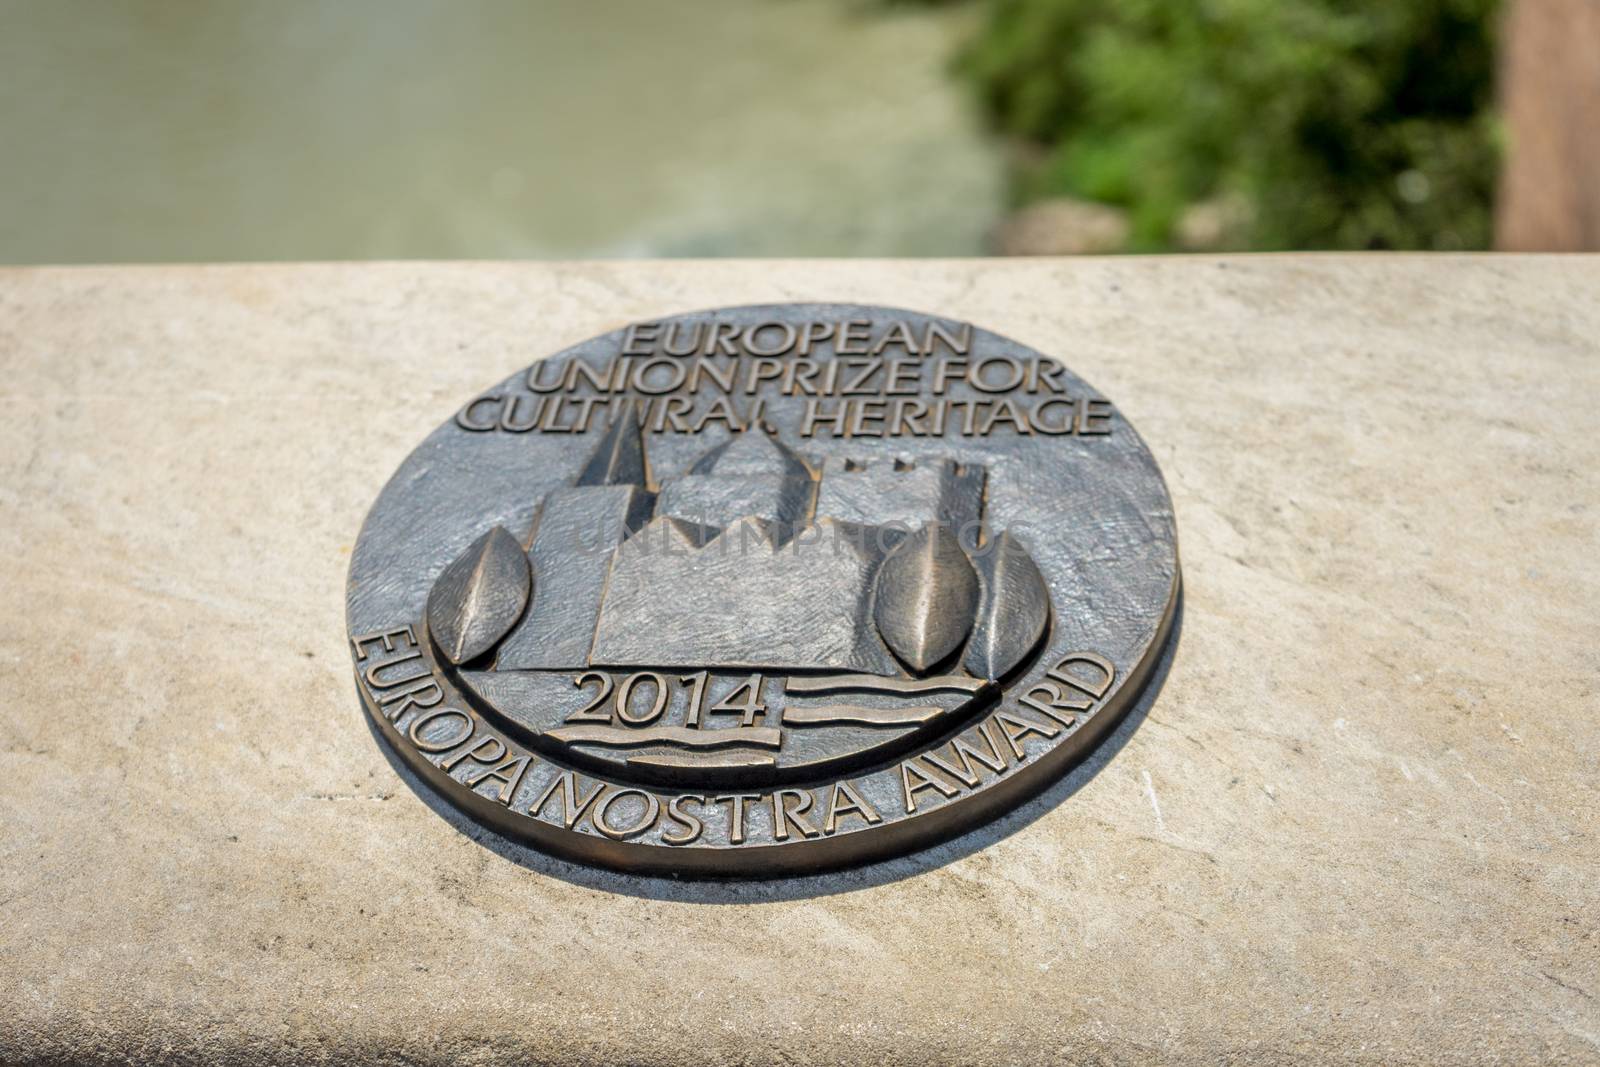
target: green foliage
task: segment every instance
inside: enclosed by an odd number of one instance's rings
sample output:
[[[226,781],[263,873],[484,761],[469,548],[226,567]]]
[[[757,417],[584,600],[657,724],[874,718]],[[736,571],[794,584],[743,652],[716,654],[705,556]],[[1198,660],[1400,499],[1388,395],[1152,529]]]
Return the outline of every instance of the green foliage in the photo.
[[[1176,244],[1176,224],[1189,206],[1210,200],[1243,205],[1225,245],[1261,249],[1439,249],[1487,247],[1498,146],[1492,107],[1495,0],[987,0],[983,27],[958,61],[998,129],[1037,149],[1017,177],[1019,199],[1066,194],[1120,205],[1130,212],[1132,249],[1159,250]]]

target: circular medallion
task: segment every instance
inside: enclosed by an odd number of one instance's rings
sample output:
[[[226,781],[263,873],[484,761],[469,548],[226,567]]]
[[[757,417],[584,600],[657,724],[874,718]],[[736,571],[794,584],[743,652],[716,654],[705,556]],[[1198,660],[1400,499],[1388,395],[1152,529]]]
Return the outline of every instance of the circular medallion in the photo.
[[[1085,754],[1135,698],[1166,642],[1179,578],[1171,504],[1152,455],[1115,407],[1052,358],[961,321],[853,304],[738,307],[634,324],[538,362],[473,398],[410,455],[374,503],[352,556],[347,615],[359,693],[381,736],[431,787],[481,823],[570,859],[642,872],[733,877],[813,872],[907,851],[973,826],[1023,801]]]

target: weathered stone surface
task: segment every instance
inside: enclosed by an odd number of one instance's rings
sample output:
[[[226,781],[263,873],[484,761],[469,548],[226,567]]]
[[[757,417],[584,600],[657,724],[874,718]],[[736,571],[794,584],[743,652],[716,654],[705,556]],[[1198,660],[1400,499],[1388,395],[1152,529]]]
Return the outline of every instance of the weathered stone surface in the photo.
[[[0,683],[0,1061],[272,1063],[1169,1062],[1275,1062],[1299,1056],[1376,1063],[1600,1059],[1599,645],[1600,261],[1590,258],[1272,258],[1061,262],[286,266],[0,271]],[[840,298],[921,308],[969,320],[1055,353],[1121,404],[1161,460],[1177,508],[1186,588],[1181,640],[1157,702],[1046,798],[992,828],[929,853],[824,880],[712,887],[591,874],[454,828],[407,787],[367,734],[342,636],[346,553],[382,480],[443,415],[525,360],[637,318],[736,302]]]

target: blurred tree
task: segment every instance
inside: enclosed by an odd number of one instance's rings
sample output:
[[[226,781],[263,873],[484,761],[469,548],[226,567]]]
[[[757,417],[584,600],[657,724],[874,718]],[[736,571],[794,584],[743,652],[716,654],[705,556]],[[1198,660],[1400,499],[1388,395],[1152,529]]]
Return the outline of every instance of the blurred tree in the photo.
[[[959,60],[959,69],[972,80],[995,127],[1020,142],[1016,192],[1020,202],[1065,195],[1116,205],[1129,212],[1128,250],[1192,246],[1267,249],[1443,249],[1488,247],[1498,154],[1493,102],[1495,0],[986,0],[981,27]]]
[[[1496,240],[1498,248],[1519,251],[1563,251],[1600,250],[1600,0],[1512,0],[1508,14],[1502,71],[1502,101],[1510,144],[1499,194]]]

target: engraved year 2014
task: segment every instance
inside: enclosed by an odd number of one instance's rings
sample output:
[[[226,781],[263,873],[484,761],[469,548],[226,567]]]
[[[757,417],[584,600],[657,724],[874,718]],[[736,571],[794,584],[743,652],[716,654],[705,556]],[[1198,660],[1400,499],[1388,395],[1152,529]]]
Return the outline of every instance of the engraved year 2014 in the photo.
[[[683,697],[685,727],[700,728],[709,715],[739,715],[741,726],[752,726],[758,717],[764,718],[768,709],[763,696],[764,676],[758,672],[733,680],[730,688],[719,696],[713,694],[713,678],[706,670],[683,676],[651,671],[636,672],[620,677],[600,671],[588,671],[574,677],[574,685],[581,690],[593,689],[589,702],[564,720],[568,723],[616,724],[629,727],[644,727],[656,722]]]

